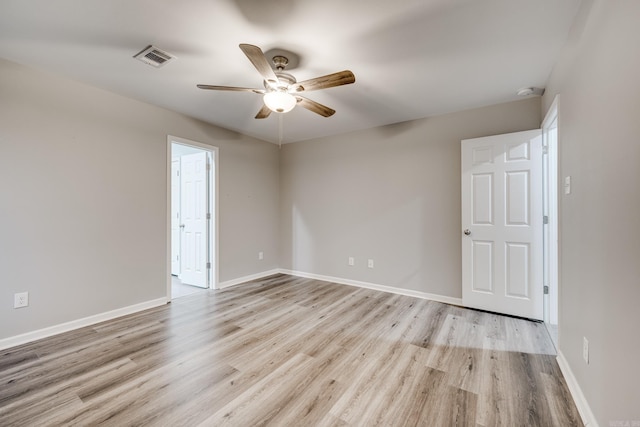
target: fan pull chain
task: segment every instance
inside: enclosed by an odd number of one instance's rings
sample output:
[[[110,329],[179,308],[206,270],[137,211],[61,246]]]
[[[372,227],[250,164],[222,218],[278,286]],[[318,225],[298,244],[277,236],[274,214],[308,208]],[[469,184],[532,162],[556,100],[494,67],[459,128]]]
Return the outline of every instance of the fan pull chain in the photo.
[[[278,115],[279,129],[279,148],[281,149],[283,138],[283,114],[279,113]]]

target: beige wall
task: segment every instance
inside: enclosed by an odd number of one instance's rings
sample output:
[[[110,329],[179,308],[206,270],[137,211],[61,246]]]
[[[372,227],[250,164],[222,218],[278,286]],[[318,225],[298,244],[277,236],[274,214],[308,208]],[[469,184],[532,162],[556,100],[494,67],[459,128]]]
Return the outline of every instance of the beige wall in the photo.
[[[273,144],[229,132],[163,109],[5,61],[0,61],[0,339],[163,297],[166,293],[166,148],[168,134],[219,147],[220,263],[219,278],[224,281],[278,267],[279,152]],[[29,291],[30,306],[13,310],[13,293]],[[257,251],[265,251],[265,260],[257,261]]]
[[[570,41],[552,75],[544,99],[543,110],[547,109],[556,94],[560,94],[559,117],[560,177],[571,176],[572,194],[560,196],[561,242],[560,313],[559,345],[600,425],[607,426],[616,421],[640,422],[640,261],[640,57],[638,53],[640,37],[640,2],[636,0],[619,1],[598,0],[586,1],[573,30]],[[586,336],[590,344],[590,362],[588,366],[582,359],[582,338]]]
[[[281,156],[281,239],[283,268],[458,298],[461,294],[461,196],[460,141],[464,139],[538,128],[540,124],[540,98],[531,99],[471,110],[326,138],[285,145]],[[347,261],[349,256],[356,257],[356,266],[348,267]],[[374,259],[374,269],[368,269],[366,263],[369,258]]]

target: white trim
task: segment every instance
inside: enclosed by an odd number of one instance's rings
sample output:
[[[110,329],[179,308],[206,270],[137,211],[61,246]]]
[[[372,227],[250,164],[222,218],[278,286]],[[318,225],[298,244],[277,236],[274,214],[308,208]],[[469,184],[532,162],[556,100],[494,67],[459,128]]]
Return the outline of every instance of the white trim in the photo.
[[[285,269],[275,269],[221,282],[220,282],[217,289],[221,289],[270,276],[276,274],[285,274],[299,277],[320,280],[340,284],[353,286],[401,295],[409,296],[460,306],[462,306],[462,299],[440,295],[376,284],[372,283],[317,274]]]
[[[557,120],[558,112],[558,108],[560,96],[559,94],[556,94],[552,102],[545,115],[545,117],[542,122],[541,128],[549,127],[554,120]]]
[[[401,295],[414,297],[455,305],[462,306],[462,299],[412,290],[405,289],[365,282],[316,274],[292,270],[280,269],[279,272],[283,274],[287,274],[300,277],[320,280],[363,288],[386,292]]]
[[[558,190],[559,170],[558,166],[559,146],[559,105],[560,95],[555,95],[542,123],[543,142],[547,148],[548,153],[545,159],[545,175],[544,179],[545,187],[544,192],[545,214],[550,219],[544,229],[545,237],[544,249],[545,253],[545,284],[549,286],[551,292],[544,297],[544,321],[558,326],[558,310],[560,289],[559,276],[559,199]],[[555,122],[555,138],[549,138],[550,131]]]
[[[221,289],[237,285],[246,282],[259,279],[276,274],[281,273],[281,270],[277,269],[266,271],[258,273],[237,278],[218,283],[218,288],[215,289]]]
[[[19,335],[2,339],[0,341],[0,349],[4,349],[20,345],[59,334],[113,319],[145,310],[163,305],[169,303],[166,297],[156,299],[152,300],[117,309],[60,324],[33,331]]]
[[[166,189],[167,193],[166,202],[166,213],[165,236],[165,253],[166,263],[165,267],[166,289],[166,296],[167,300],[171,300],[172,288],[171,261],[171,196],[171,183],[172,175],[171,171],[172,151],[172,138],[169,134],[167,138],[166,155],[167,160],[166,163]]]
[[[558,350],[557,361],[577,408],[585,427],[598,427],[598,424],[594,415],[571,369],[569,364],[561,351]]]

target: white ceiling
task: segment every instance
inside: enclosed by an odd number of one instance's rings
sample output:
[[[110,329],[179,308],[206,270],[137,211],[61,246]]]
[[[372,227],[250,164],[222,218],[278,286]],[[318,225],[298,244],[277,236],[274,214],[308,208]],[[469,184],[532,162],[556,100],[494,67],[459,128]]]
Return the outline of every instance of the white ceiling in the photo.
[[[51,72],[185,114],[213,124],[268,141],[278,142],[278,113],[262,121],[253,118],[263,104],[260,95],[246,92],[218,92],[196,89],[196,84],[262,87],[262,78],[237,46],[242,42],[260,46],[265,52],[273,48],[287,49],[300,55],[300,66],[290,71],[299,81],[347,69],[355,72],[356,84],[307,93],[307,97],[337,110],[334,116],[325,118],[299,107],[284,116],[284,143],[320,137],[514,100],[517,89],[527,86],[544,87],[566,37],[581,0],[325,0],[321,1],[301,0],[1,0],[0,5],[0,57]],[[158,70],[131,57],[150,44],[178,56]]]

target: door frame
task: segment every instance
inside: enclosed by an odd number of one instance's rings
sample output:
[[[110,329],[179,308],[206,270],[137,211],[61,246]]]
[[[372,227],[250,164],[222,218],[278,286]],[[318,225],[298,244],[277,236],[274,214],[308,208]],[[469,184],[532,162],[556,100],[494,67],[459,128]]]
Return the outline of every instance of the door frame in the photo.
[[[219,192],[218,188],[219,178],[219,148],[214,146],[183,138],[170,135],[167,135],[167,139],[166,154],[167,158],[166,165],[166,192],[167,196],[166,211],[166,246],[165,269],[167,301],[171,301],[171,230],[171,170],[172,160],[171,149],[172,143],[175,143],[192,147],[208,152],[211,157],[211,172],[209,175],[209,210],[212,214],[213,218],[209,225],[208,230],[209,249],[207,262],[210,262],[212,267],[209,271],[208,276],[209,289],[218,289],[219,277],[219,246],[218,242],[219,230],[219,214],[218,210],[219,202],[218,198]]]
[[[544,215],[548,215],[548,224],[546,224],[544,248],[545,274],[544,281],[549,287],[549,294],[544,296],[544,320],[546,324],[558,325],[559,321],[560,275],[560,234],[559,171],[559,95],[556,94],[542,122],[543,144],[547,148],[545,158],[545,178],[543,191],[545,210]],[[547,135],[547,131],[555,125],[557,138],[550,140]]]
[[[178,171],[178,177],[180,173],[181,160],[173,158],[173,153],[171,153],[171,175],[170,182],[171,194],[170,207],[171,211],[170,232],[171,237],[169,241],[170,242],[171,260],[171,274],[175,275],[174,266],[174,261],[177,265],[175,270],[178,270],[177,276],[179,276],[181,271],[181,258],[175,261],[173,249],[175,244],[181,245],[181,238],[179,232],[179,226],[178,229],[178,237],[177,242],[174,241],[173,236],[174,231],[173,226],[174,219],[180,219],[174,216],[174,185],[174,181],[177,181],[178,188],[181,185],[174,174],[174,164],[177,164],[176,170]],[[181,196],[181,189],[179,188],[175,191]],[[177,206],[176,210],[180,213],[180,206]],[[180,198],[176,201],[180,203]]]

